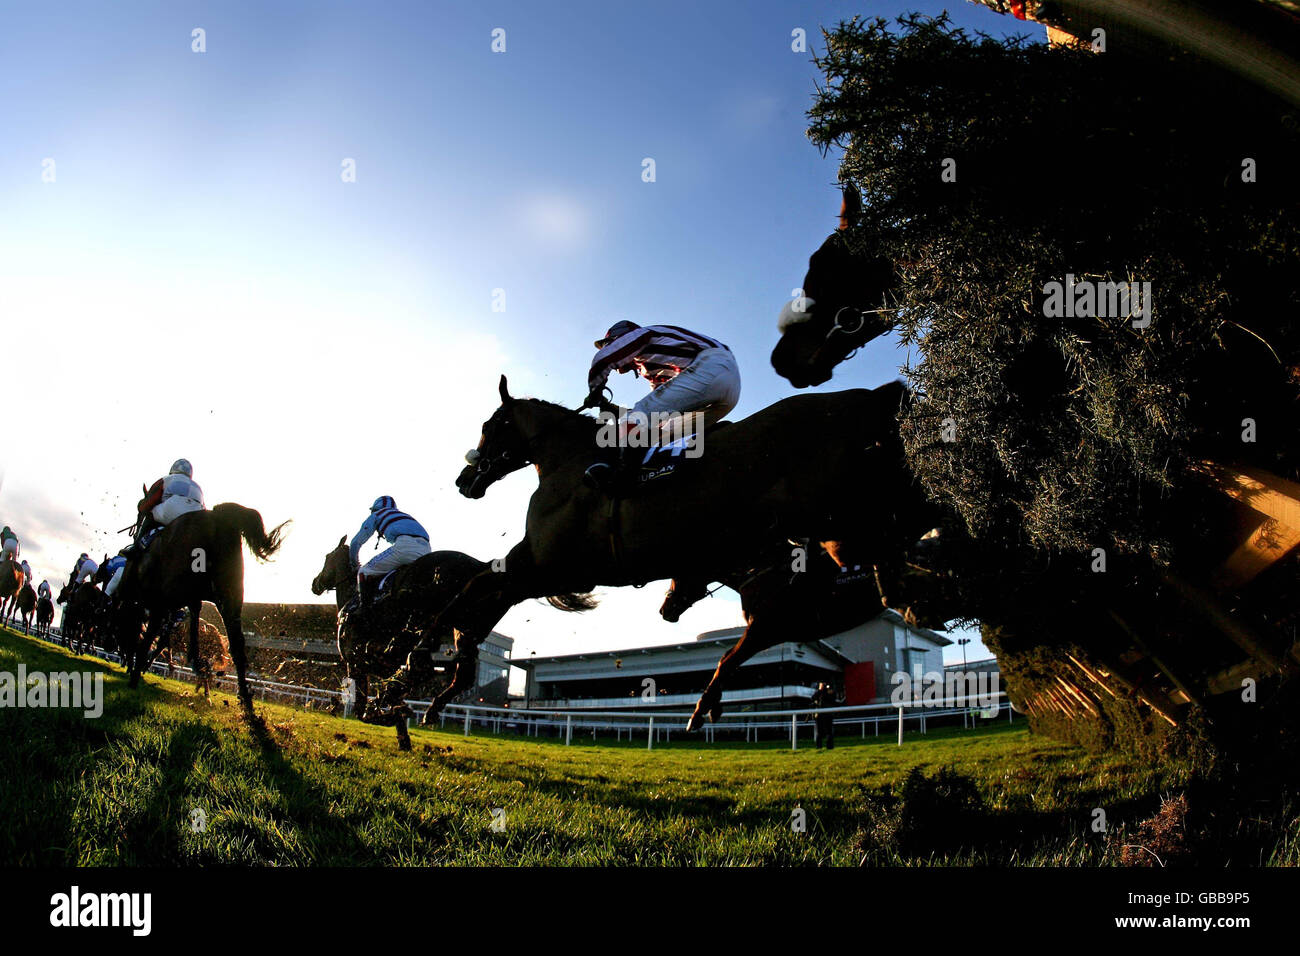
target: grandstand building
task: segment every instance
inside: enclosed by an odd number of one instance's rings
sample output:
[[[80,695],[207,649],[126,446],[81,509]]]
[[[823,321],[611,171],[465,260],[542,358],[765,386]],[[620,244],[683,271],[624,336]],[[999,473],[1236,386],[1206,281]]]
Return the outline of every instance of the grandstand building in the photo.
[[[953,642],[929,629],[908,626],[897,612],[888,610],[872,620],[828,638],[807,643],[793,639],[759,653],[741,666],[721,698],[732,709],[784,709],[806,705],[821,681],[833,686],[848,705],[887,700],[893,686],[892,675],[901,668],[919,677],[929,672],[943,672],[942,649]],[[536,708],[608,710],[631,709],[677,709],[692,707],[712,676],[720,657],[741,637],[743,626],[702,633],[690,643],[517,659],[510,662],[526,672],[525,706]]]

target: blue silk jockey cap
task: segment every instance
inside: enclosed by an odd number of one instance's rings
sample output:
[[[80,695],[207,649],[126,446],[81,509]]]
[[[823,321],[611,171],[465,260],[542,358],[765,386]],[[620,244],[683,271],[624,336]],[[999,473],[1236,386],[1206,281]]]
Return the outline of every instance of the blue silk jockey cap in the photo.
[[[376,512],[384,508],[396,509],[395,500],[390,496],[381,496],[375,500],[370,509],[371,513]]]
[[[641,327],[637,324],[626,320],[621,320],[610,327],[603,338],[595,341],[594,344],[597,349],[603,348],[611,342]]]

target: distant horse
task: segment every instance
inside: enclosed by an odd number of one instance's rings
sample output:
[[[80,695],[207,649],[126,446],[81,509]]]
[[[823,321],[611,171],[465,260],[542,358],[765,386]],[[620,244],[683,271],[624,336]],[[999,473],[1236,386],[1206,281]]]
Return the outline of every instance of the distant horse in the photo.
[[[197,679],[206,668],[199,648],[199,617],[203,601],[213,602],[223,620],[237,674],[238,696],[246,718],[253,720],[252,695],[246,680],[247,658],[241,623],[243,603],[243,558],[241,539],[259,561],[269,560],[279,549],[286,521],[267,533],[259,512],[234,503],[222,503],[211,509],[183,514],[156,534],[143,554],[129,560],[115,596],[120,597],[124,607],[142,609],[149,616],[144,635],[138,637],[139,615],[121,614],[115,624],[129,676],[129,686],[137,686],[143,672],[162,649],[161,642],[156,650],[153,643],[163,634],[175,611],[186,608],[190,614],[189,657]]]
[[[50,641],[50,629],[54,615],[54,606],[52,601],[47,597],[42,596],[38,598],[36,609],[37,636]]]
[[[526,598],[564,591],[589,591],[598,584],[625,585],[672,577],[695,582],[730,579],[778,540],[807,537],[825,548],[840,566],[873,564],[879,555],[899,553],[899,540],[916,540],[930,527],[923,499],[903,467],[896,417],[906,389],[898,382],[875,389],[790,397],[724,428],[705,433],[702,454],[661,487],[651,485],[625,500],[612,500],[584,486],[583,473],[598,452],[596,420],[554,404],[510,397],[503,375],[499,389],[503,404],[484,425],[482,440],[456,482],[462,494],[478,499],[494,481],[532,462],[537,468],[540,483],[529,504],[525,538],[506,555],[504,573],[483,573],[474,578],[443,615],[457,630],[457,651],[479,643],[508,609]],[[424,717],[427,722],[474,678],[458,666],[454,681]]]
[[[347,674],[357,687],[356,715],[360,720],[397,726],[400,749],[410,749],[409,737],[405,733],[405,698],[421,692],[436,678],[431,654],[456,641],[452,627],[433,627],[436,617],[476,574],[490,571],[489,564],[457,551],[435,551],[400,569],[364,619],[346,612],[356,590],[356,574],[345,535],[325,558],[323,568],[310,585],[314,594],[335,590],[338,613],[338,646]],[[553,606],[582,611],[594,605],[585,595],[568,595],[552,600]],[[371,676],[390,682],[384,692],[372,702],[368,696]]]
[[[14,604],[18,593],[24,584],[25,576],[19,564],[7,555],[0,563],[0,621],[6,620],[9,612]]]
[[[108,599],[94,584],[88,582],[79,584],[64,584],[56,602],[66,605],[62,628],[63,644],[74,653],[87,653],[97,640],[107,641]]]
[[[28,634],[32,615],[36,605],[36,592],[29,584],[24,584],[17,594],[15,605],[22,619],[24,635]]]

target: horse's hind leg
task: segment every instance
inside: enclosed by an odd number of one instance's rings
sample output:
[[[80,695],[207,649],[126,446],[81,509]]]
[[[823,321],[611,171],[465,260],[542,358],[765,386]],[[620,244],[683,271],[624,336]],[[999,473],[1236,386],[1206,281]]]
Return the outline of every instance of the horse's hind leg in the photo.
[[[237,675],[237,693],[244,715],[251,721],[255,719],[251,691],[247,683],[247,660],[244,637],[242,631],[240,616],[242,611],[242,602],[224,601],[217,606],[226,627],[231,656],[235,666]]]
[[[436,721],[447,703],[472,686],[477,673],[478,647],[487,634],[475,638],[456,630],[456,661],[453,679],[449,686],[437,695],[429,708],[422,717],[422,724],[430,726]]]
[[[196,691],[201,687],[205,698],[209,696],[208,668],[207,661],[201,658],[199,643],[200,617],[201,603],[192,603],[188,609],[189,619],[189,633],[188,658],[195,677]]]
[[[781,643],[788,635],[788,631],[774,623],[770,624],[762,619],[754,618],[737,644],[721,658],[713,676],[698,701],[687,727],[688,732],[698,730],[702,725],[706,714],[715,719],[721,715],[721,696],[724,685],[742,664],[761,651]]]

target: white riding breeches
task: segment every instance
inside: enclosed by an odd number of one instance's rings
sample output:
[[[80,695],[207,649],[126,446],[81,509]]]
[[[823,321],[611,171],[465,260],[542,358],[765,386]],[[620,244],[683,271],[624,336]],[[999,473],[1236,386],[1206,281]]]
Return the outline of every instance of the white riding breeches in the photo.
[[[203,510],[202,503],[194,499],[178,495],[174,495],[155,506],[151,513],[153,519],[162,525],[167,525],[181,515],[193,511]]]
[[[77,572],[74,583],[84,583],[90,581],[98,571],[98,564],[92,560],[86,560],[81,566],[80,570]]]
[[[678,416],[691,412],[700,412],[705,428],[716,423],[734,408],[739,400],[741,385],[738,367],[734,355],[726,347],[702,350],[693,363],[668,382],[657,388],[633,406],[631,411],[647,414],[662,413]]]
[[[9,556],[14,563],[17,563],[20,555],[20,550],[18,542],[14,539],[6,539],[3,544],[3,553]]]
[[[360,569],[359,574],[366,576],[381,575],[412,562],[432,552],[428,539],[409,535],[403,535],[396,538],[390,547],[373,558]]]
[[[125,565],[121,565],[114,573],[112,577],[104,589],[105,596],[112,597],[119,585],[125,570]]]

